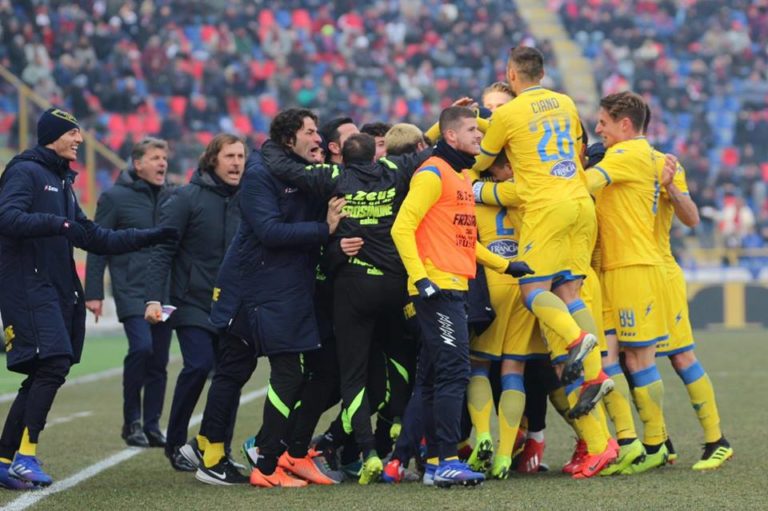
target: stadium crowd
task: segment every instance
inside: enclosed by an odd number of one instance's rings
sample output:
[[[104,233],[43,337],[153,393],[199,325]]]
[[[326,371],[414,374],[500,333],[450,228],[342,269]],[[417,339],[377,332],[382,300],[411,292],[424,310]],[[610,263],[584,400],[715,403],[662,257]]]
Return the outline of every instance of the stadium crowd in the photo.
[[[768,6],[763,0],[744,0],[724,3],[714,0],[675,1],[553,0],[549,7],[558,11],[569,33],[592,61],[602,96],[628,88],[644,95],[654,114],[648,137],[656,146],[679,155],[689,173],[691,193],[704,214],[698,231],[700,244],[705,247],[715,247],[715,235],[719,233],[718,242],[729,247],[768,247],[768,149],[763,142],[768,135]]]
[[[113,294],[129,345],[123,373],[123,440],[130,446],[163,448],[172,467],[210,485],[246,484],[264,488],[337,484],[349,478],[363,485],[416,479],[429,486],[474,486],[487,478],[507,479],[511,472],[541,472],[548,398],[578,438],[573,455],[561,470],[575,479],[647,472],[677,459],[663,411],[664,386],[655,361],[667,358],[687,390],[706,444],[694,470],[717,469],[734,454],[722,431],[712,383],[695,354],[683,273],[670,251],[673,218],[693,228],[700,214],[688,191],[685,169],[674,156],[655,149],[646,137],[654,111],[641,95],[626,91],[603,95],[594,128],[601,141],[593,144],[571,97],[545,87],[545,55],[525,44],[507,51],[503,80],[485,87],[479,103],[466,96],[439,110],[426,133],[410,122],[358,124],[344,112],[322,120],[309,108],[280,109],[269,124],[269,138],[256,150],[242,136],[221,131],[210,138],[188,183],[174,188],[168,181],[169,145],[161,138],[147,137],[131,145],[131,162],[99,200],[94,223],[79,209],[70,167],[83,140],[78,119],[62,108],[48,108],[37,121],[37,145],[15,156],[0,179],[0,301],[9,369],[26,375],[0,434],[0,487],[33,491],[54,482],[37,455],[40,435],[57,392],[82,350],[86,312],[102,314],[105,267],[112,273]],[[264,357],[269,360],[269,385],[262,420],[242,445],[246,468],[231,453],[240,391]],[[179,340],[184,365],[175,386],[166,435],[160,428],[171,327]],[[189,432],[190,419],[210,371],[214,370],[199,431]],[[73,246],[89,252],[84,290],[74,269]],[[324,432],[316,431],[321,414],[338,405],[338,416]],[[498,409],[498,445],[493,439],[489,422]],[[642,427],[636,429],[631,404],[635,403]],[[405,471],[413,458],[417,471]]]
[[[503,77],[504,53],[512,45],[534,42],[530,32],[511,3],[474,1],[397,3],[377,2],[363,7],[350,2],[279,1],[266,4],[237,0],[221,10],[212,10],[203,2],[84,1],[53,5],[42,1],[0,1],[1,62],[42,96],[69,107],[85,126],[93,129],[123,158],[145,134],[167,139],[171,147],[170,173],[186,176],[194,169],[197,156],[216,133],[223,130],[247,136],[250,145],[259,145],[280,106],[295,105],[314,109],[322,118],[343,113],[359,122],[407,120],[424,128],[451,100]],[[560,12],[565,26],[594,64],[601,95],[630,88],[644,95],[656,114],[648,136],[663,149],[677,152],[690,171],[693,194],[704,214],[696,233],[699,246],[768,247],[768,155],[762,141],[768,132],[765,6],[761,0],[745,0],[724,6],[714,0],[677,2],[595,0],[587,2],[552,0],[550,7]],[[560,89],[557,63],[547,41],[537,42],[547,57],[547,86]],[[10,130],[18,106],[9,93],[1,100],[4,113],[0,129]],[[737,230],[731,227],[739,196],[750,210]],[[102,190],[112,185],[113,172],[103,170],[97,175]],[[676,228],[676,248],[681,246],[686,229]],[[590,129],[595,118],[586,116]]]
[[[110,146],[126,158],[133,144],[147,134],[170,141],[173,151],[171,173],[185,173],[194,168],[196,157],[217,131],[233,131],[249,137],[253,143],[262,142],[272,118],[287,104],[314,109],[324,118],[343,113],[359,122],[407,120],[422,126],[431,121],[450,100],[502,78],[507,48],[533,40],[516,11],[507,2],[464,0],[447,4],[438,1],[357,3],[302,1],[251,2],[236,0],[219,10],[202,1],[161,0],[152,2],[127,1],[112,9],[105,1],[85,1],[54,5],[42,1],[0,2],[0,23],[3,43],[0,61],[45,97],[57,104],[66,104],[83,124],[96,130]],[[560,88],[555,60],[545,41],[541,46],[549,58],[548,85]],[[9,95],[2,109],[12,113],[17,109]]]

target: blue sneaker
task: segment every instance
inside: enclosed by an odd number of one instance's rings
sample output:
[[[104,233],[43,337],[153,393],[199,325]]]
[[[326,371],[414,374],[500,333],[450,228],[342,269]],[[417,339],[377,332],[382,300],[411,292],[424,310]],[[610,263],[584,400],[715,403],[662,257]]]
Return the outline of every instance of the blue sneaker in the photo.
[[[48,486],[53,482],[52,478],[41,469],[39,461],[35,456],[30,456],[22,455],[17,452],[7,472],[12,476],[22,480],[28,482],[41,486]]]
[[[19,479],[10,475],[9,473],[10,463],[0,463],[0,488],[3,488],[11,490],[32,490],[37,488],[33,483]]]
[[[241,447],[241,452],[251,469],[255,468],[260,457],[261,457],[258,445],[256,444],[257,440],[256,436],[251,436],[246,439],[243,443]]]
[[[438,466],[434,464],[429,463],[425,463],[424,468],[425,466],[425,471],[422,479],[422,483],[427,486],[434,486],[435,474]]]
[[[454,485],[473,486],[481,483],[486,479],[483,473],[472,471],[467,464],[457,460],[450,461],[441,461],[434,475],[434,484],[439,487],[449,487]]]

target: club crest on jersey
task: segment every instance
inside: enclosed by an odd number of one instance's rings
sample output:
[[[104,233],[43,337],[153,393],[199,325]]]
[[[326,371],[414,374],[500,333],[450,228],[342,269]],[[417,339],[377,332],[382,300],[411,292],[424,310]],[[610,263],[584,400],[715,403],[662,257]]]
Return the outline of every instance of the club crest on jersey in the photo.
[[[561,160],[554,164],[554,165],[550,171],[550,174],[556,177],[567,178],[567,179],[571,178],[576,175],[577,169],[575,162],[571,160]]]
[[[509,259],[515,258],[518,254],[518,242],[514,240],[504,239],[500,239],[489,243],[487,247],[490,251],[504,258]]]

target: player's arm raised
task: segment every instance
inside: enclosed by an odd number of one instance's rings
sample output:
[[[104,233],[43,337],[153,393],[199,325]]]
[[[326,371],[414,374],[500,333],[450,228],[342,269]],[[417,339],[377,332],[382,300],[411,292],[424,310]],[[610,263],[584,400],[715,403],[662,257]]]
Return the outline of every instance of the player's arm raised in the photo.
[[[686,183],[684,170],[675,156],[671,154],[667,154],[665,158],[664,168],[662,172],[662,184],[665,188],[669,199],[673,206],[675,214],[680,221],[688,227],[694,227],[699,224],[700,218],[697,206],[691,198]]]
[[[493,115],[481,143],[480,154],[476,156],[473,169],[479,171],[485,170],[491,166],[500,152],[502,151],[506,143],[508,134],[508,127],[504,117],[499,115]]]

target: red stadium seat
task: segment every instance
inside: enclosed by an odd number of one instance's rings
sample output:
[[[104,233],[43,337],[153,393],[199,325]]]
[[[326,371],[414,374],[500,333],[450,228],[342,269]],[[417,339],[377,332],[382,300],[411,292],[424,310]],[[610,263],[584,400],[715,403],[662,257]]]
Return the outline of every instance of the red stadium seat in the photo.
[[[240,114],[238,115],[232,116],[233,124],[236,129],[239,133],[243,135],[247,135],[251,133],[253,129],[251,122],[248,116]]]
[[[171,111],[175,113],[183,119],[185,113],[188,102],[188,98],[184,96],[174,96],[170,98],[169,104]]]
[[[207,146],[213,138],[214,137],[213,133],[209,132],[195,132],[195,136],[200,143]]]
[[[279,110],[278,106],[277,101],[274,97],[267,95],[263,95],[259,101],[261,113],[265,116],[269,118],[274,118],[277,114]]]

